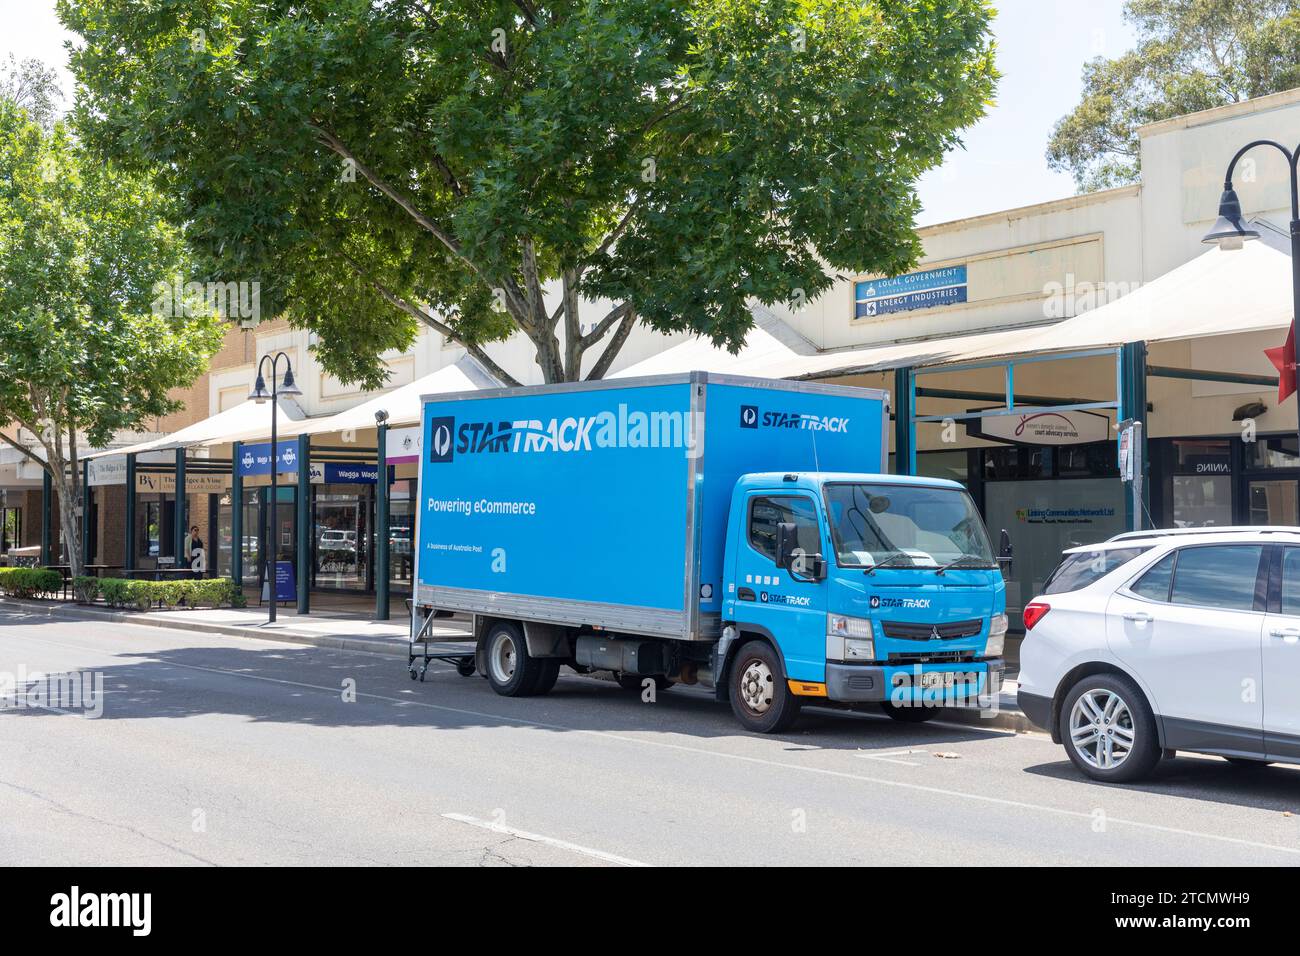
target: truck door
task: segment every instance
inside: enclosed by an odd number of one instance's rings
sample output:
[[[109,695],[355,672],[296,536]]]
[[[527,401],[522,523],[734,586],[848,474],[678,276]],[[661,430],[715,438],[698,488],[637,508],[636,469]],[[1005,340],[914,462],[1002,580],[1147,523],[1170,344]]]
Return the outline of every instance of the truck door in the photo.
[[[807,555],[827,555],[825,537],[813,497],[800,493],[765,494],[751,493],[746,504],[746,519],[739,533],[736,570],[736,622],[752,624],[772,636],[784,658],[789,679],[817,682],[825,681],[825,665],[827,589],[826,580],[809,580],[811,575],[777,565],[777,525],[790,522],[796,526],[799,549]]]

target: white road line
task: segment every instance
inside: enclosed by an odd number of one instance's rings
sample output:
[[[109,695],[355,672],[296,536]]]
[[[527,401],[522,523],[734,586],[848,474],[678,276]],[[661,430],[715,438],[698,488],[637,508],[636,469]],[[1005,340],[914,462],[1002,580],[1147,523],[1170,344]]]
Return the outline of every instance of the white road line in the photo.
[[[869,752],[859,752],[854,755],[859,758],[879,761],[889,763],[910,766],[919,766],[919,762],[907,760],[893,759],[916,754],[927,753],[923,750],[908,749],[906,750],[877,754]]]
[[[526,841],[538,843],[587,856],[620,866],[631,867],[649,867],[650,864],[550,837],[521,830],[466,815],[454,813],[443,813],[443,818],[470,825],[492,832],[506,835]]]
[[[406,699],[359,692],[357,696],[399,704],[412,705],[454,714],[521,726],[567,732],[720,759],[766,766],[953,798],[1015,809],[1029,810],[1093,822],[1095,812],[1068,809],[908,782],[825,768],[798,765],[764,758],[628,736],[608,731],[600,731],[437,704],[411,698]],[[1300,847],[1283,846],[1218,834],[1108,816],[1108,824],[1296,855],[1300,855]],[[245,679],[318,690],[337,696],[338,688],[175,662],[153,661],[158,665],[218,674]],[[83,651],[92,649],[84,646],[64,645],[47,639],[47,643]],[[31,640],[46,640],[32,636]]]

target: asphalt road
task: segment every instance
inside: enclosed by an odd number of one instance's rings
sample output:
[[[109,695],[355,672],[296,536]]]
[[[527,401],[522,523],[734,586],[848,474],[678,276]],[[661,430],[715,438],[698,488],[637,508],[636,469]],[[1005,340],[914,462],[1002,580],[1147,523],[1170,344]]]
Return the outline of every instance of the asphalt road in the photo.
[[[514,700],[495,696],[485,681],[431,668],[427,683],[410,682],[400,660],[374,655],[123,625],[63,621],[0,610],[0,675],[91,671],[103,675],[103,714],[93,720],[68,709],[13,707],[0,713],[0,864],[464,864],[468,865],[919,864],[1291,864],[1300,862],[1300,767],[1243,771],[1211,758],[1179,757],[1141,786],[1105,787],[1083,781],[1048,737],[936,724],[908,727],[877,716],[807,712],[790,735],[763,738],[741,732],[727,709],[696,689],[673,688],[650,704],[606,681],[566,674],[546,698]]]

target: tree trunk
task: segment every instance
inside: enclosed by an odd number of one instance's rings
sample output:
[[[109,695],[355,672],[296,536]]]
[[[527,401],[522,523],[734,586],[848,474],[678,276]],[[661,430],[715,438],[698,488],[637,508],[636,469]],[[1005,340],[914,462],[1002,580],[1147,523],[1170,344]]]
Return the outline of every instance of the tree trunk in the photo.
[[[68,555],[71,576],[75,577],[84,574],[84,569],[81,550],[81,524],[76,512],[78,479],[75,474],[68,478],[68,471],[63,462],[54,463],[57,472],[51,470],[52,482],[58,504],[60,520],[60,534]]]

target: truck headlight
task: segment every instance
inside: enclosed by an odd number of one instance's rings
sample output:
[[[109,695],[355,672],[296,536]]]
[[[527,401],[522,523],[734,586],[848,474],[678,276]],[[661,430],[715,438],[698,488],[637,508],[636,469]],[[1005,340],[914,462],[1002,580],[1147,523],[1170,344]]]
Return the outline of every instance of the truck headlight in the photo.
[[[992,615],[988,639],[986,645],[985,655],[989,657],[1001,656],[1004,650],[1005,636],[1008,630],[1008,619],[1005,613]]]
[[[826,654],[827,660],[854,661],[875,660],[872,620],[843,615],[827,614],[827,627]]]

